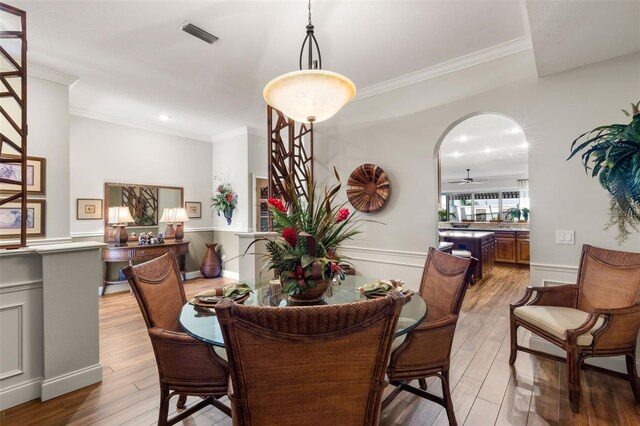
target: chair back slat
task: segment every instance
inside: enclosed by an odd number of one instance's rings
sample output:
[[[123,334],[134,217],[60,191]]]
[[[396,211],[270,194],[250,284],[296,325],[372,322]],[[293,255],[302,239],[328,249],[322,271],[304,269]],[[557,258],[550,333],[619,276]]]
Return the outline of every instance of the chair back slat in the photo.
[[[459,313],[466,290],[477,263],[476,258],[465,258],[453,256],[430,247],[422,276],[420,292],[428,307],[428,313],[427,322],[435,321],[448,315]]]
[[[634,253],[610,250],[584,244],[582,253],[577,283],[580,287],[577,308],[590,313],[597,308],[620,308],[630,306],[640,302],[640,253]]]
[[[223,333],[230,366],[233,391],[229,393],[234,415],[234,425],[258,425],[267,424],[290,425],[315,425],[338,424],[361,425],[378,423],[382,390],[386,385],[385,370],[398,317],[404,301],[400,293],[394,292],[388,296],[377,300],[338,305],[281,308],[245,306],[223,301],[216,309]]]
[[[170,252],[162,256],[152,260],[132,267],[128,266],[123,271],[129,282],[138,301],[148,328],[155,327],[172,331],[182,331],[179,322],[180,313],[186,300],[181,276],[174,252]]]

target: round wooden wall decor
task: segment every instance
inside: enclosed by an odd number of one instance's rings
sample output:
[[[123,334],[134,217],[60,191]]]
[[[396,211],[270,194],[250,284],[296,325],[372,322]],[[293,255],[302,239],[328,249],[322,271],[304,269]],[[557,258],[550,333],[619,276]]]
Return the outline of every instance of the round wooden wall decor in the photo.
[[[348,180],[347,187],[347,196],[349,201],[355,209],[361,212],[368,213],[379,210],[385,203],[389,195],[390,190],[390,186],[388,178],[385,172],[379,167],[373,164],[363,164],[356,168],[351,174]]]

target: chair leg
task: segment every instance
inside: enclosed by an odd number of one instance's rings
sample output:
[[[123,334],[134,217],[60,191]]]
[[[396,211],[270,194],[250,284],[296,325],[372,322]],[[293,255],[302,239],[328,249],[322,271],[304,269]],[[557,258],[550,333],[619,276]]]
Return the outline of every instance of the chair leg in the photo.
[[[569,400],[572,411],[575,413],[579,413],[581,392],[580,387],[580,361],[577,354],[574,350],[567,350],[567,368]]]
[[[445,407],[450,426],[457,426],[454,409],[452,401],[449,383],[449,369],[443,370],[441,375],[439,375],[442,382],[442,388],[443,398],[445,403]]]
[[[185,407],[186,405],[187,395],[183,394],[180,394],[179,397],[177,404],[177,408],[180,409],[186,408]]]
[[[509,364],[512,365],[515,363],[517,354],[517,326],[512,316],[510,320],[510,351]]]
[[[168,387],[162,384],[160,386],[161,390],[160,395],[160,404],[158,422],[158,426],[166,426],[168,423],[168,417],[169,407],[170,393]]]
[[[636,360],[635,353],[627,354],[626,357],[627,370],[630,384],[632,389],[633,394],[637,402],[640,402],[640,382],[638,378],[636,364]]]
[[[420,380],[419,378],[419,387],[423,390],[427,390],[427,383],[425,378],[421,378]]]

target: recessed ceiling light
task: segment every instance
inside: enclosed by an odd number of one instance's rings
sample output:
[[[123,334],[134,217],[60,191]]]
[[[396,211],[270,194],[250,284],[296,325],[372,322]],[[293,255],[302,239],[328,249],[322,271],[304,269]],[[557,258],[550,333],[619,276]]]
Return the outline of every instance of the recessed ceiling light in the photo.
[[[462,135],[459,137],[459,141],[461,142],[465,142],[468,141],[468,136],[464,135]]]
[[[173,118],[172,117],[166,114],[162,114],[158,116],[158,119],[161,121],[169,121]]]

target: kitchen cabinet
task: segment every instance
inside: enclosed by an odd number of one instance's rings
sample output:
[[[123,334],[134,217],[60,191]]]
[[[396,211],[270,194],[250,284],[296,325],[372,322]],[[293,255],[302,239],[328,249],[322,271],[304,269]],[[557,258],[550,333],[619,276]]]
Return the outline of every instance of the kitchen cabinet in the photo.
[[[529,232],[518,232],[516,239],[516,256],[518,264],[529,264],[530,260],[530,243]]]
[[[475,232],[453,231],[440,232],[440,240],[453,243],[453,250],[466,250],[470,251],[472,256],[478,260],[475,272],[475,277],[477,282],[487,275],[493,267],[495,258],[495,240],[493,232]]]
[[[496,251],[495,260],[496,262],[513,263],[517,263],[516,233],[517,232],[500,232],[495,234],[495,247]]]

